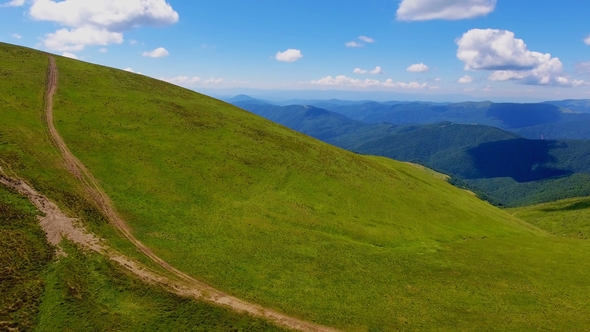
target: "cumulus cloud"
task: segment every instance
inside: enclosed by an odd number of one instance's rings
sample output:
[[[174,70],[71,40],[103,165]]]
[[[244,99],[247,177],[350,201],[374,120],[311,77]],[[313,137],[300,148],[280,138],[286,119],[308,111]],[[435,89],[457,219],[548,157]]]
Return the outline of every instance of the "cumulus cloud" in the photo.
[[[300,50],[294,49],[289,49],[283,52],[277,52],[276,56],[275,57],[277,61],[284,62],[294,62],[302,58],[303,58],[303,56]]]
[[[201,78],[197,77],[180,76],[172,78],[166,79],[168,78],[163,78],[162,80],[176,85],[187,86],[193,85],[201,81]]]
[[[365,88],[372,87],[390,88],[407,89],[420,89],[429,88],[429,86],[425,83],[412,82],[408,83],[402,82],[396,82],[391,79],[387,79],[386,81],[382,82],[378,80],[372,79],[368,79],[362,80],[358,79],[350,78],[344,75],[340,75],[335,77],[327,76],[318,80],[311,81],[311,84],[315,85],[328,86],[353,87]]]
[[[35,20],[50,21],[66,27],[46,35],[43,41],[44,46],[50,49],[58,51],[75,51],[82,50],[85,46],[96,45],[107,45],[113,43],[123,43],[123,32],[142,26],[164,26],[178,22],[178,13],[164,0],[103,0],[99,1],[71,0],[56,1],[52,0],[35,0],[29,10],[30,17]]]
[[[348,47],[357,48],[362,47],[365,45],[362,43],[360,43],[356,41],[352,41],[345,43],[345,46]],[[375,41],[373,38],[365,36],[359,36],[358,39],[365,43],[374,43]]]
[[[586,45],[590,45],[590,35],[583,40]]]
[[[428,66],[422,63],[418,63],[420,64],[414,64],[410,66],[406,69],[408,72],[417,73],[424,73],[429,71],[430,69]]]
[[[458,82],[464,84],[470,83],[474,81],[474,78],[468,75],[466,75],[458,79]]]
[[[128,67],[124,69],[125,71],[137,74],[142,74],[141,72],[137,72],[132,69],[133,68]]]
[[[12,37],[16,39],[22,39],[22,36],[16,33],[11,35],[13,36]]]
[[[211,77],[203,82],[205,84],[210,84],[217,85],[224,84],[226,81],[222,78],[215,78]]]
[[[436,89],[439,87],[430,87],[425,83],[412,82],[408,83],[402,82],[395,82],[391,79],[387,79],[382,85],[382,86],[392,88],[413,89],[420,89],[431,88]]]
[[[106,48],[102,48],[98,51],[101,53],[107,53],[108,51],[108,49]]]
[[[365,36],[359,36],[358,39],[366,43],[373,43],[376,41],[373,38]]]
[[[25,4],[25,0],[13,0],[6,3],[0,4],[0,7],[19,7],[24,5]]]
[[[161,58],[166,57],[170,54],[169,53],[165,48],[161,47],[157,48],[152,51],[149,51],[143,52],[142,56],[146,57],[155,58]]]
[[[444,80],[441,78],[434,78],[433,81],[436,82],[441,82]]]
[[[375,69],[368,71],[370,70],[366,70],[359,68],[355,68],[353,71],[353,73],[358,74],[370,74],[374,75],[381,74],[383,73],[382,69],[380,66],[376,66]]]
[[[171,78],[160,78],[160,80],[173,84],[180,86],[186,87],[188,88],[198,86],[202,87],[207,85],[212,86],[224,86],[222,87],[241,85],[248,84],[248,82],[233,80],[227,80],[220,78],[211,77],[207,79],[203,79],[199,77],[195,76],[179,76]]]
[[[464,69],[475,71],[479,70],[492,71],[488,79],[495,81],[513,81],[524,84],[540,85],[578,86],[585,82],[573,79],[564,74],[562,62],[548,53],[546,54],[530,51],[524,41],[515,37],[514,33],[506,30],[486,29],[471,29],[455,42],[458,44],[457,57],[465,63]]]
[[[376,66],[372,71],[369,72],[374,75],[381,74],[383,73],[382,68],[380,66]]]
[[[81,27],[83,28],[69,29],[64,28],[52,33],[46,34],[43,42],[44,46],[52,50],[61,51],[79,51],[84,49],[88,45],[106,45],[114,43],[119,44],[123,43],[123,33],[111,32],[105,29],[98,29],[91,27]]]
[[[472,18],[480,16],[484,16],[494,11],[497,0],[403,0],[400,4],[397,13],[397,19],[403,21],[422,21],[438,19],[447,20],[456,20]]]
[[[357,43],[356,41],[352,41],[345,43],[346,48],[347,47],[351,47],[356,48],[365,46],[361,43]]]
[[[75,54],[67,52],[63,52],[62,56],[73,59],[76,59],[77,61],[78,58]]]

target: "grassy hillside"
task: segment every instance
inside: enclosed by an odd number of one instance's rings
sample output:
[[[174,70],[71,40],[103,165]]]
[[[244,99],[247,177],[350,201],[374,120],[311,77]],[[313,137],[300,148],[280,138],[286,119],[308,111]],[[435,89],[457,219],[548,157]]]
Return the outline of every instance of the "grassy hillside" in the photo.
[[[0,281],[0,330],[38,331],[159,331],[179,330],[186,331],[276,331],[280,330],[262,321],[205,304],[173,296],[158,288],[149,286],[128,276],[122,269],[97,254],[82,253],[72,246],[65,244],[68,257],[54,258],[54,251],[45,240],[45,235],[39,225],[36,216],[39,212],[24,198],[0,185]]]
[[[583,239],[587,239],[590,234],[590,198],[586,197],[584,198],[574,198],[527,207],[508,209],[507,211],[512,214],[557,236]]]
[[[590,311],[586,281],[590,263],[586,259],[590,246],[584,241],[550,237],[545,233],[447,183],[441,178],[414,166],[380,157],[366,157],[347,152],[297,133],[219,101],[159,81],[124,72],[59,57],[60,83],[55,106],[56,126],[71,149],[92,171],[140,240],[171,264],[225,291],[299,317],[351,331],[408,330],[587,330]],[[0,44],[0,55],[11,65],[2,68],[12,78],[0,80],[1,87],[18,94],[14,101],[2,94],[7,121],[0,124],[5,144],[0,146],[0,157],[5,165],[73,212],[84,211],[84,199],[69,204],[63,197],[77,188],[46,141],[39,107],[45,62],[42,54]],[[88,210],[83,220],[127,252],[133,252]]]

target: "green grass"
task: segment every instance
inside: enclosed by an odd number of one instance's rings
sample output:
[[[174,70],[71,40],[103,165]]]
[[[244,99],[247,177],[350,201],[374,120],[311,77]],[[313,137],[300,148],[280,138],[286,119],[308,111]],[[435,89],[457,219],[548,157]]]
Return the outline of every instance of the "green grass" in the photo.
[[[557,236],[582,239],[587,239],[590,234],[590,198],[579,198],[567,199],[538,205],[519,208],[507,209],[508,213],[512,214]]]
[[[556,238],[452,186],[434,173],[384,158],[359,156],[324,144],[216,100],[153,79],[59,57],[60,85],[55,104],[56,126],[75,155],[79,157],[97,177],[138,238],[169,263],[224,291],[305,319],[352,331],[413,330],[460,331],[586,330],[590,328],[587,279],[589,244],[581,240]],[[42,127],[38,112],[17,106],[8,111],[11,124],[0,123],[0,131],[16,152],[28,148],[32,159],[44,154],[36,147],[22,145],[44,136],[34,134],[29,142],[8,131]],[[49,195],[60,196],[49,188],[63,186],[60,179],[44,176],[43,172],[60,172],[59,161],[44,164],[26,160],[23,152],[17,174],[43,184]],[[113,238],[107,226],[93,226],[101,235]],[[0,56],[13,61],[9,53],[14,47],[2,46]],[[18,112],[32,112],[30,123],[24,122]],[[33,100],[35,86],[25,95]],[[13,76],[23,69],[15,63]],[[76,189],[69,178],[63,182]],[[0,80],[0,84],[9,85],[12,81]]]
[[[40,214],[27,200],[4,186],[0,187],[0,331],[15,329],[22,331],[172,331],[281,331],[261,319],[256,319],[221,308],[172,295],[156,286],[149,286],[130,276],[120,267],[96,254],[82,253],[75,247],[64,241],[68,257],[55,260],[54,249],[49,246],[35,216]]]
[[[52,260],[53,250],[45,241],[45,235],[39,226],[34,207],[24,198],[0,185],[0,330],[17,329],[23,331],[29,330],[35,326],[44,284],[42,274]]]
[[[154,286],[149,286],[129,275],[120,268],[97,254],[85,254],[66,243],[67,258],[62,258],[45,273],[46,287],[40,308],[38,331],[253,331],[283,331],[266,322],[222,308],[188,299],[180,298]]]

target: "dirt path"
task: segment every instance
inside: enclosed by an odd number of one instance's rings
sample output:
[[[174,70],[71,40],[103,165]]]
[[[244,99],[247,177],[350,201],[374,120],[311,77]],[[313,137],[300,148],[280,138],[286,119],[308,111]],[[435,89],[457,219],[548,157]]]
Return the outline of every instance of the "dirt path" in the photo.
[[[111,250],[103,245],[100,240],[74,223],[75,219],[69,218],[60,211],[58,207],[25,183],[18,179],[13,179],[0,175],[0,182],[17,190],[30,199],[46,216],[41,219],[41,223],[45,230],[51,243],[57,244],[63,236],[84,247],[106,255],[111,259],[117,262],[146,282],[159,284],[179,295],[192,297],[227,307],[239,312],[244,312],[256,317],[264,318],[280,326],[303,331],[331,332],[336,330],[332,328],[310,323],[242,300],[215,289],[199,281],[175,268],[160,258],[133,236],[128,226],[118,215],[110,199],[100,188],[97,181],[81,162],[70,152],[54,125],[53,116],[53,97],[58,87],[58,70],[54,58],[50,56],[47,77],[47,83],[45,99],[45,119],[52,142],[60,152],[69,171],[80,180],[86,192],[114,226],[146,256],[179,279],[180,281],[173,280],[141,266],[137,263]]]

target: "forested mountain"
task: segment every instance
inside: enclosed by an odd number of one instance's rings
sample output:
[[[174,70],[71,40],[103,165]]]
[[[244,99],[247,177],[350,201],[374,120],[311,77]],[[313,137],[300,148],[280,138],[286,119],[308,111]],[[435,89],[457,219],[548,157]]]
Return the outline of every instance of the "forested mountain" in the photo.
[[[577,100],[569,99],[570,100],[554,101],[548,101],[544,103],[554,105],[571,110],[572,112],[585,113],[590,113],[590,99],[581,99]]]

